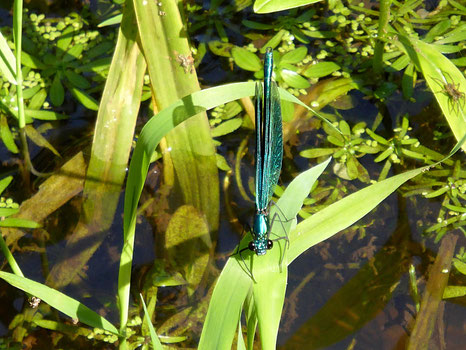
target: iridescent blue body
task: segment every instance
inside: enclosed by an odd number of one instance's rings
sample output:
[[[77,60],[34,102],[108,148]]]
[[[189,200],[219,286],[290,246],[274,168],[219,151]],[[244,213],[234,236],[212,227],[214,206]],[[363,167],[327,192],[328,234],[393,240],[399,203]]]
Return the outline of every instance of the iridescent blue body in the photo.
[[[249,244],[248,248],[253,251],[258,255],[264,255],[268,249],[272,249],[273,243],[269,238],[270,232],[268,213],[269,204],[280,174],[283,154],[282,123],[279,94],[277,84],[272,80],[273,68],[273,50],[268,48],[265,55],[264,64],[264,84],[258,83],[256,85],[255,117],[256,125],[256,140],[255,189],[256,193],[255,200],[256,210],[252,234],[254,239]]]

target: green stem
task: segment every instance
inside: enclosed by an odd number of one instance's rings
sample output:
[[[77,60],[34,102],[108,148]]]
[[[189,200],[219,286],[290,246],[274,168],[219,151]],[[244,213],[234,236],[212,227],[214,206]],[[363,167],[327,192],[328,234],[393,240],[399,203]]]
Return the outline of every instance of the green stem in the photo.
[[[23,82],[21,66],[22,39],[22,20],[23,4],[22,0],[15,0],[14,5],[13,29],[14,37],[15,48],[16,64],[16,79],[17,85],[16,89],[17,101],[18,112],[19,128],[22,129],[25,127],[25,123],[24,106],[23,99],[22,82]]]
[[[383,56],[385,41],[390,14],[390,8],[392,0],[381,0],[380,3],[379,21],[378,32],[378,36],[377,41],[375,46],[375,50],[373,64],[373,68],[376,74],[381,74],[383,66]]]

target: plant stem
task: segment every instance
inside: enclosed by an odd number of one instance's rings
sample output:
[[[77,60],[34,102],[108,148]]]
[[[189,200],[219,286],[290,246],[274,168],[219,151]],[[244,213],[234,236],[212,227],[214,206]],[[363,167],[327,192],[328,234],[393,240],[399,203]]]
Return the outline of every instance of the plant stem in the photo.
[[[387,26],[389,21],[390,13],[390,8],[392,0],[382,0],[380,2],[379,21],[377,43],[376,41],[373,63],[373,69],[377,75],[381,74],[383,66],[383,55],[385,42],[385,38],[387,33]]]

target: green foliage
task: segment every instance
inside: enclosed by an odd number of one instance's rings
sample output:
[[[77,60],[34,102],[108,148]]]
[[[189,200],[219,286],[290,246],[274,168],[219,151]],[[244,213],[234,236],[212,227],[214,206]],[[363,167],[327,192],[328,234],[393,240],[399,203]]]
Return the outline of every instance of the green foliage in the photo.
[[[24,25],[25,30],[22,51],[23,96],[25,104],[25,115],[27,124],[31,124],[34,119],[53,121],[68,117],[53,110],[51,106],[58,107],[64,103],[67,90],[81,104],[88,109],[97,110],[99,104],[90,94],[94,87],[105,78],[105,72],[108,67],[110,54],[113,46],[113,41],[104,38],[96,31],[91,31],[84,29],[88,20],[73,12],[66,18],[57,20],[33,13],[24,17]],[[16,134],[15,129],[11,125],[11,117],[18,119],[16,89],[12,83],[10,74],[5,75],[6,70],[2,69],[3,75],[0,79],[1,88],[0,93],[0,134],[5,145],[12,153],[19,153],[14,141]],[[7,46],[13,48],[11,28],[2,28],[5,38],[0,38],[0,45]],[[56,152],[37,132],[33,141],[40,146],[44,146]],[[12,60],[9,54],[10,50],[5,50],[10,66]]]

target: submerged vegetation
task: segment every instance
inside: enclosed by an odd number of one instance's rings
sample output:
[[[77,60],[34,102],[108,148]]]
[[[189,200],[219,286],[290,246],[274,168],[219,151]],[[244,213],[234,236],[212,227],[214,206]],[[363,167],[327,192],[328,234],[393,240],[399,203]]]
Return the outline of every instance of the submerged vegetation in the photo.
[[[372,348],[381,344],[405,344],[410,349],[426,349],[435,325],[450,348],[465,341],[456,335],[462,324],[443,330],[445,313],[462,313],[461,306],[445,311],[443,303],[453,297],[460,304],[466,294],[465,218],[466,180],[464,157],[466,130],[466,6],[453,0],[440,0],[432,8],[420,1],[286,1],[186,2],[180,5],[173,1],[98,1],[101,6],[93,11],[86,7],[63,18],[22,9],[22,1],[14,0],[13,23],[0,28],[0,124],[2,172],[0,179],[0,245],[5,259],[0,272],[3,308],[1,348],[99,348],[142,349],[167,347],[208,349],[253,348],[274,349],[279,348],[323,348],[336,344],[342,348]],[[289,247],[278,240],[270,252],[260,258],[245,250],[239,258],[227,235],[246,233],[236,249],[245,249],[251,240],[246,218],[252,217],[253,196],[254,81],[264,79],[263,58],[267,47],[273,48],[274,78],[280,88],[284,151],[283,172],[268,215],[280,217],[272,226],[273,235],[290,237]],[[389,320],[379,328],[371,322],[383,312]],[[386,311],[394,298],[404,299],[393,312]],[[397,203],[382,201],[396,191]],[[376,215],[365,216],[378,206]],[[88,127],[95,128],[89,140]]]

